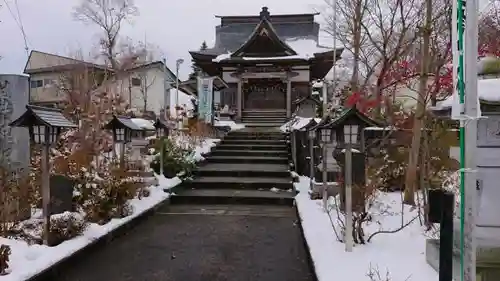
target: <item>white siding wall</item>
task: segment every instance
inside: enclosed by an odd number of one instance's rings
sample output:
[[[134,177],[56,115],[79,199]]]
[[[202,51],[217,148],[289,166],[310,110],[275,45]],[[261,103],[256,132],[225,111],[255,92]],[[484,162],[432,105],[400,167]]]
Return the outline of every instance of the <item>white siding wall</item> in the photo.
[[[146,97],[146,108],[148,111],[152,111],[159,115],[161,109],[167,105],[167,98],[168,88],[170,88],[169,82],[173,81],[172,77],[168,77],[160,67],[138,70],[130,73],[128,77],[122,79],[119,83],[119,87],[124,99],[130,103],[131,107],[141,111],[144,109],[145,95]],[[132,84],[134,80],[140,81],[140,86]]]

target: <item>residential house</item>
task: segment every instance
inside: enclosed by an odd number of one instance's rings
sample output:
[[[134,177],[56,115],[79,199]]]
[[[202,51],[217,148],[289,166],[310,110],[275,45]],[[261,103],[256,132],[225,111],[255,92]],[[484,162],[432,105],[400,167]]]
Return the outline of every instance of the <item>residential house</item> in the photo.
[[[63,101],[67,98],[62,81],[66,81],[69,77],[74,78],[75,73],[81,75],[86,74],[85,81],[92,85],[79,85],[87,87],[98,87],[106,77],[112,77],[113,73],[106,66],[62,56],[33,50],[35,51],[31,52],[23,73],[30,75],[30,103],[46,105],[52,105]],[[118,90],[134,111],[139,112],[149,111],[159,115],[162,108],[168,105],[168,97],[169,91],[176,80],[176,76],[166,65],[164,61],[156,61],[147,63],[128,69],[125,75],[116,80],[116,86]],[[93,76],[88,80],[90,74]]]
[[[159,115],[161,111],[169,105],[170,99],[169,97],[170,91],[174,86],[176,79],[175,75],[166,65],[164,61],[153,61],[127,70],[127,75],[120,79],[118,86],[125,99],[130,103],[131,107],[139,112],[153,112],[158,115]]]

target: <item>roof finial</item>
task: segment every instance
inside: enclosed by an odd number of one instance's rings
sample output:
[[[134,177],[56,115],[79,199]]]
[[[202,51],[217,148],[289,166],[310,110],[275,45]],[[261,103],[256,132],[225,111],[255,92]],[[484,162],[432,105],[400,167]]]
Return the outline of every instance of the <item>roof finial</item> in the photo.
[[[270,14],[268,10],[268,7],[264,7],[266,6],[262,7],[262,11],[260,13],[260,19],[262,20],[267,19],[265,20],[269,20]]]

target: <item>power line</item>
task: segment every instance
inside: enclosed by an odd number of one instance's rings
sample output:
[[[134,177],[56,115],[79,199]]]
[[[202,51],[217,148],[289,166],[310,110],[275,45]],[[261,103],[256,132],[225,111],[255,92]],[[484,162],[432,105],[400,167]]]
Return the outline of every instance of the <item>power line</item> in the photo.
[[[23,37],[24,45],[27,56],[29,56],[29,52],[28,41],[20,15],[20,11],[18,6],[18,2],[19,1],[15,0],[15,4],[17,12],[17,17],[11,8],[7,0],[3,0],[3,1],[9,12],[14,21],[20,30]]]
[[[21,32],[22,33],[25,47],[25,50],[28,57],[29,55],[29,51],[27,39],[27,36],[25,32],[24,26],[23,24],[21,15],[18,3],[18,0],[15,0],[15,5],[17,13],[20,26]]]

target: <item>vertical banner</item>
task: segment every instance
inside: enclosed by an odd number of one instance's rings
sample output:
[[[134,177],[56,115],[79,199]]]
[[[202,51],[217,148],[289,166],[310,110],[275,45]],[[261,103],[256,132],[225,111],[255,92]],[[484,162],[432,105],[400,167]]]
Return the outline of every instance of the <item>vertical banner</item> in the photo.
[[[205,78],[198,77],[198,119],[203,121],[207,123],[211,123],[212,108],[213,92],[213,77],[209,77]]]

